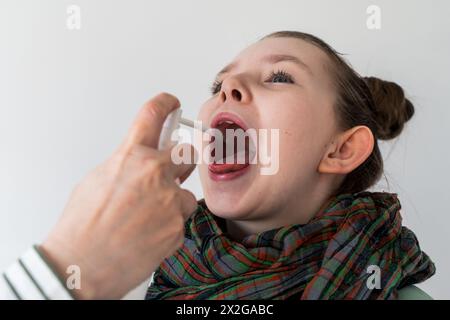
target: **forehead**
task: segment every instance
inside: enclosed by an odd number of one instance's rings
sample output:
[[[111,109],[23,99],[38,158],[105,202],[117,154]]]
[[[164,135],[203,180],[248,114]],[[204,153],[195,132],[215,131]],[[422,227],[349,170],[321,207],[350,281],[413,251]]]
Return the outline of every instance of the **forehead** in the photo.
[[[237,65],[257,64],[269,55],[286,55],[296,57],[310,68],[314,75],[320,75],[325,72],[326,68],[325,68],[328,58],[322,50],[314,45],[302,39],[283,37],[277,38],[266,38],[255,43],[246,48],[237,55],[230,64]]]

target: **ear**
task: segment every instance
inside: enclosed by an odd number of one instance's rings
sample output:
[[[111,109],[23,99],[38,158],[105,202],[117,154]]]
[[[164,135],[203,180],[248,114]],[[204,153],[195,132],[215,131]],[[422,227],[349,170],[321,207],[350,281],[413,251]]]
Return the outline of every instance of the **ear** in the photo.
[[[368,158],[372,151],[374,146],[374,137],[371,130],[366,126],[356,126],[342,133],[325,154],[320,163],[318,169],[319,173],[325,173],[346,174],[354,170]]]

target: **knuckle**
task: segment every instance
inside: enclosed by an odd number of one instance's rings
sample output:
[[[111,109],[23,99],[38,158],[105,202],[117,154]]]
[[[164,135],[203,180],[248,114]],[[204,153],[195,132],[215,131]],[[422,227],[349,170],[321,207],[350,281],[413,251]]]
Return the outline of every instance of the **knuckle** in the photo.
[[[185,224],[184,219],[180,211],[176,216],[176,218],[174,222],[174,224],[176,228],[179,232],[183,232],[184,230],[184,226]]]
[[[184,242],[185,235],[184,228],[184,224],[182,228],[178,228],[174,229],[174,232],[172,238],[175,243],[177,246],[181,246]]]
[[[115,153],[104,163],[98,167],[97,166],[96,170],[92,172],[98,177],[99,176],[103,177],[108,180],[113,180],[119,176],[124,169],[126,161],[126,157],[125,156],[121,154]]]
[[[128,148],[115,153],[112,158],[116,159],[118,161],[128,160],[132,159],[132,160],[140,162],[141,164],[149,162],[158,159],[157,153],[154,149],[141,145],[133,145]]]
[[[167,175],[167,173],[169,165],[168,161],[162,158],[154,158],[146,162],[144,171],[146,175],[148,175],[152,180],[155,184],[159,185],[164,182]]]
[[[179,246],[184,242],[185,229],[184,222],[180,215],[180,218],[174,218],[170,220],[170,224],[167,229],[167,230],[166,234],[165,232],[166,240],[171,243],[175,243],[173,244]]]
[[[161,106],[158,102],[154,100],[151,100],[145,104],[145,109],[144,109],[146,113],[149,118],[159,120],[163,120],[164,116],[164,113]]]
[[[111,163],[116,165],[124,163],[126,161],[131,158],[136,156],[137,152],[136,147],[134,146],[129,146],[131,147],[121,149],[116,152],[112,155],[110,159]]]
[[[129,152],[125,150],[121,150],[112,154],[112,155],[107,161],[107,166],[116,166],[121,164],[126,160],[128,153]]]
[[[130,156],[134,157],[139,163],[140,165],[144,165],[150,162],[155,160],[157,158],[155,153],[153,149],[140,145],[138,145],[133,147],[133,152]]]
[[[163,202],[163,206],[172,210],[175,216],[179,214],[180,213],[181,214],[177,208],[177,195],[176,191],[172,190],[173,189],[168,189],[165,193],[162,202]]]
[[[166,92],[161,92],[149,101],[145,103],[144,108],[149,116],[156,119],[161,120],[163,119],[166,113],[164,109],[171,106],[175,105],[179,105],[179,100],[174,96]]]
[[[139,198],[137,192],[133,192],[133,189],[130,189],[124,196],[122,203],[125,208],[132,207],[133,207],[139,202],[138,199]]]

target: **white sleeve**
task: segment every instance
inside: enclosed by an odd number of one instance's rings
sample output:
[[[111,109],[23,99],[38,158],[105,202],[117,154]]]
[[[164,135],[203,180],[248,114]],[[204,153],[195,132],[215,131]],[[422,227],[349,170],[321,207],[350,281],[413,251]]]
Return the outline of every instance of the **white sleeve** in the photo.
[[[29,300],[39,300],[43,299],[50,300],[71,300],[73,297],[63,284],[63,283],[45,260],[38,250],[35,246],[27,251],[1,275],[0,282],[0,300],[8,299]]]

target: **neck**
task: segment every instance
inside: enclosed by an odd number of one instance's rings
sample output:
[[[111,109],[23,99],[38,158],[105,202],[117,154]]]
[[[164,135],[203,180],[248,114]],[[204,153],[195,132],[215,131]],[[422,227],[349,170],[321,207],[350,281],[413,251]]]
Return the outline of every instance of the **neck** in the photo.
[[[232,239],[236,241],[240,241],[244,238],[250,235],[259,234],[265,231],[296,224],[306,224],[318,213],[325,209],[330,199],[330,195],[319,195],[312,200],[311,196],[307,206],[305,206],[305,202],[292,205],[286,205],[282,208],[273,209],[269,214],[265,215],[265,217],[252,220],[226,220],[227,232]]]
[[[329,202],[337,189],[341,184],[344,178],[327,175],[320,175],[315,181],[308,184],[309,188],[300,187],[296,190],[309,190],[306,192],[293,194],[287,201],[283,201],[277,206],[270,207],[263,213],[255,214],[256,218],[249,220],[226,220],[227,234],[236,241],[240,241],[247,236],[257,234],[285,226],[300,224],[306,224],[315,216],[329,205]]]

